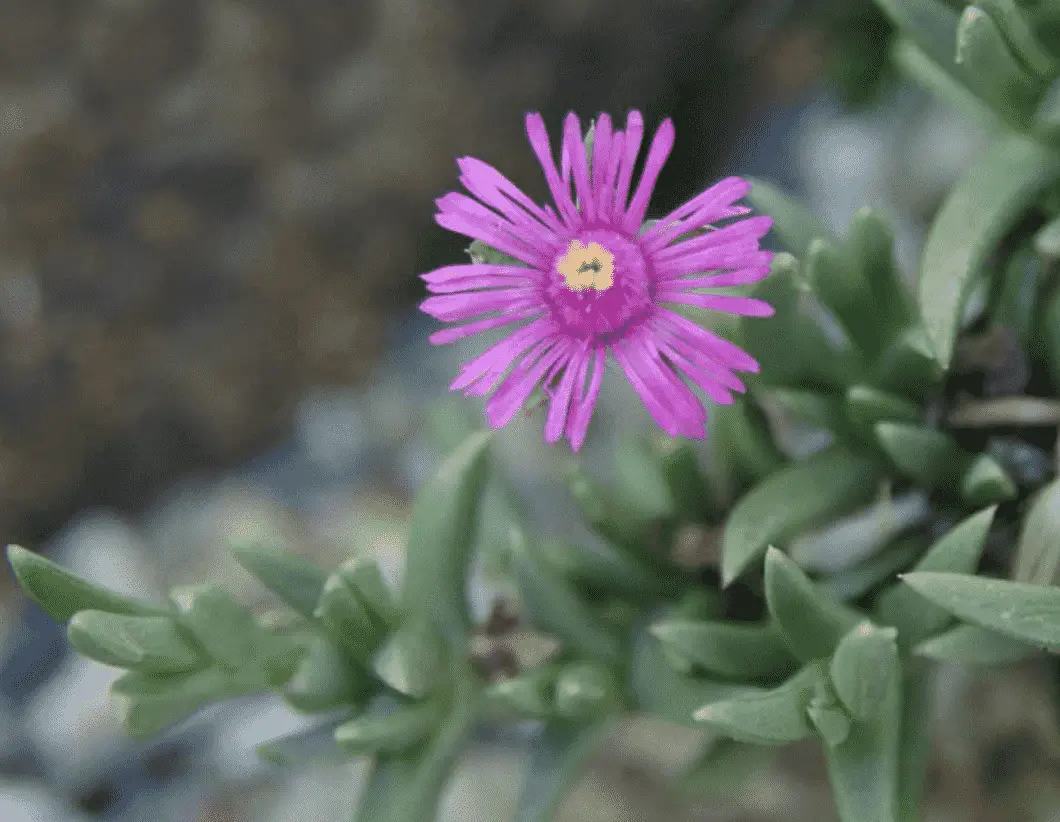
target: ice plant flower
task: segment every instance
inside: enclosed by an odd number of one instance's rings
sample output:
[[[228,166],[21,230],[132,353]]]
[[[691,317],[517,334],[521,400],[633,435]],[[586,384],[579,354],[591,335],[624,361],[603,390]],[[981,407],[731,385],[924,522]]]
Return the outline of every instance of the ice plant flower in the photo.
[[[676,138],[672,120],[664,120],[653,137],[638,184],[630,196],[634,169],[645,129],[639,111],[629,112],[624,130],[614,130],[606,113],[596,121],[592,149],[586,149],[577,115],[566,115],[558,170],[542,117],[534,112],[526,117],[526,134],[543,170],[556,207],[539,206],[492,166],[471,157],[459,158],[460,181],[473,197],[454,192],[439,198],[436,220],[442,227],[480,241],[512,258],[512,263],[452,265],[421,275],[432,295],[420,307],[436,320],[465,323],[431,334],[430,343],[443,344],[503,326],[519,324],[510,334],[464,365],[450,389],[480,396],[491,393],[484,410],[492,429],[508,425],[540,384],[549,397],[543,438],[552,444],[565,435],[575,451],[582,445],[600,390],[608,351],[612,354],[655,422],[672,437],[704,438],[707,410],[686,379],[716,403],[727,404],[745,387],[735,372],[756,372],[759,364],[743,350],[666,307],[671,303],[748,316],[770,316],[773,308],[758,299],[700,292],[707,289],[751,283],[767,277],[772,255],[758,244],[772,223],[768,216],[747,217],[716,227],[715,222],[748,216],[749,208],[735,204],[749,192],[749,183],[737,177],[725,178],[647,228],[644,224],[651,193]]]

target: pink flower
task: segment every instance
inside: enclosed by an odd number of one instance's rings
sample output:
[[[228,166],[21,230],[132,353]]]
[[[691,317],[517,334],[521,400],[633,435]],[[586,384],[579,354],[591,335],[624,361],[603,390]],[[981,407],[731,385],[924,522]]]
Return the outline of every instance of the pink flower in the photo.
[[[441,321],[465,323],[431,334],[432,344],[444,344],[491,329],[519,324],[510,334],[464,365],[450,389],[480,396],[492,392],[484,408],[491,428],[508,425],[541,383],[550,397],[543,436],[551,444],[566,435],[574,452],[582,445],[599,394],[608,351],[615,358],[652,417],[670,436],[705,438],[706,409],[686,379],[716,403],[727,404],[745,388],[735,371],[758,372],[758,363],[743,350],[665,307],[670,303],[741,315],[770,316],[774,310],[762,300],[701,292],[706,289],[752,283],[768,275],[772,254],[758,247],[772,222],[770,217],[750,217],[715,228],[711,223],[748,214],[750,209],[735,204],[751,187],[738,177],[725,178],[641,232],[654,185],[675,141],[673,121],[665,119],[653,138],[640,179],[630,195],[634,167],[644,132],[641,113],[630,111],[624,131],[614,131],[606,113],[596,121],[592,151],[586,152],[578,117],[571,112],[564,122],[560,175],[541,115],[528,114],[525,127],[557,208],[540,207],[490,165],[470,157],[459,159],[460,181],[474,197],[452,192],[438,200],[437,222],[445,228],[483,242],[520,263],[451,265],[422,275],[431,294],[420,309]]]

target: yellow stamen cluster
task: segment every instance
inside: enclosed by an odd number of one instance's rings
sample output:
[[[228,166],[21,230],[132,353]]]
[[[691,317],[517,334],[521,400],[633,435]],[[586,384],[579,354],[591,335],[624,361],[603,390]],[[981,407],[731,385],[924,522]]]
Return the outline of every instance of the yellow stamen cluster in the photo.
[[[580,291],[590,288],[601,291],[611,288],[614,280],[614,256],[599,243],[593,242],[584,245],[577,239],[572,240],[567,252],[557,263],[557,270],[564,277],[567,287],[574,291]]]

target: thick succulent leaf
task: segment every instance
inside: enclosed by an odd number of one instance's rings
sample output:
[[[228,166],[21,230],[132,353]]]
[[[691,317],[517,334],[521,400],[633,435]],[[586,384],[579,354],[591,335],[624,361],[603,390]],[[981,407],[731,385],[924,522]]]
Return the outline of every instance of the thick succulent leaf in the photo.
[[[861,619],[858,613],[812,582],[791,559],[775,548],[769,547],[765,562],[765,593],[767,605],[785,642],[796,657],[805,662],[829,656],[835,649],[841,640]]]
[[[1016,552],[1013,578],[1018,581],[1030,582],[1038,584],[1054,584],[1060,569],[1060,478],[1045,485],[1035,496],[1024,517]]]
[[[445,686],[444,677],[448,662],[444,640],[429,620],[420,616],[412,616],[396,631],[388,639],[375,655],[372,661],[372,668],[378,677],[397,692],[416,699],[422,698]]]
[[[405,607],[410,611],[428,615],[451,640],[464,639],[469,626],[466,586],[480,498],[486,481],[489,432],[477,432],[469,437],[449,455],[433,476],[417,491],[409,534],[404,589]]]
[[[285,700],[297,710],[307,712],[319,712],[345,705],[359,706],[367,699],[373,689],[372,679],[364,668],[351,666],[332,642],[318,636],[313,638],[305,655],[300,661],[283,692]]]
[[[722,545],[722,582],[728,585],[762,555],[770,544],[782,545],[795,536],[854,510],[872,500],[882,475],[881,467],[875,460],[840,446],[833,446],[806,459],[794,462],[775,472],[741,498],[732,509],[724,531]]]
[[[751,178],[752,188],[747,198],[755,210],[773,217],[772,231],[780,240],[786,250],[798,258],[802,259],[814,238],[830,238],[832,234],[824,223],[802,203],[767,182]]]
[[[894,422],[879,422],[874,427],[877,442],[896,467],[906,476],[930,488],[944,486],[955,482],[968,465],[968,460],[953,438],[944,432],[923,426]]]
[[[77,577],[41,556],[16,545],[8,545],[7,556],[15,575],[25,592],[50,616],[58,622],[66,622],[77,612],[83,610],[93,610],[116,614],[142,615],[146,616],[166,614],[165,609],[134,600]]]
[[[771,625],[754,625],[725,622],[668,618],[654,623],[649,630],[663,645],[685,659],[693,666],[713,674],[744,681],[770,677],[777,677],[792,673],[797,665],[776,629]]]
[[[72,645],[82,654],[103,664],[161,674],[193,671],[205,667],[209,661],[181,632],[171,617],[155,616],[132,616],[88,610],[78,612],[72,617],[68,626],[68,636]]]
[[[958,14],[941,0],[875,0],[876,5],[899,30],[922,50],[928,57],[940,66],[948,67],[953,63]]]
[[[445,704],[439,700],[429,700],[421,702],[398,705],[377,703],[363,713],[337,726],[334,732],[336,744],[349,754],[358,756],[401,753],[420,745],[435,729],[444,716]]]
[[[978,665],[1001,665],[1024,660],[1040,654],[1041,649],[991,630],[972,625],[959,625],[941,634],[919,644],[914,650],[917,655],[937,661]]]
[[[1017,135],[1010,135],[998,141],[969,168],[953,188],[930,229],[920,264],[919,302],[926,329],[937,360],[944,367],[949,367],[967,298],[980,277],[988,254],[1041,192],[1060,180],[1060,155],[1039,143]]]
[[[621,709],[622,700],[618,685],[612,672],[607,668],[595,662],[574,662],[563,666],[557,673],[554,685],[554,701],[556,712],[561,717],[581,720],[616,713]]]
[[[1041,586],[963,574],[932,572],[913,572],[902,576],[903,582],[924,597],[960,619],[1022,641],[1054,652],[1060,649],[1060,588]]]
[[[326,763],[336,764],[348,761],[349,755],[340,748],[335,741],[334,729],[343,721],[336,719],[311,728],[282,736],[257,747],[257,753],[264,761],[278,766],[293,767]]]
[[[861,721],[869,721],[876,715],[887,695],[887,690],[894,677],[898,662],[895,628],[879,628],[866,620],[854,628],[843,637],[836,649],[830,664],[830,677],[837,696],[855,718]]]
[[[292,609],[307,619],[311,618],[328,577],[328,572],[303,558],[256,545],[243,544],[232,547],[232,552],[237,562],[253,575]]]

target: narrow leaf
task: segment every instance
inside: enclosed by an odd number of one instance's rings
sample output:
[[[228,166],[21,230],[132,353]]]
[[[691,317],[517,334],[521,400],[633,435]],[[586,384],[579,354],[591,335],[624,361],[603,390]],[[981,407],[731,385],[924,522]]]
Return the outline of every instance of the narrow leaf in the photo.
[[[1016,123],[1025,124],[1042,90],[1037,79],[1014,57],[996,23],[989,14],[980,8],[969,6],[964,11],[958,24],[956,62],[962,66],[968,83],[975,91]]]
[[[917,645],[914,651],[917,655],[938,661],[978,665],[997,665],[1020,661],[1039,655],[1042,649],[990,630],[973,625],[959,625],[946,632]]]
[[[954,75],[961,73],[952,60],[952,54],[941,64],[932,59],[919,47],[907,37],[898,37],[891,48],[891,58],[901,73],[914,83],[927,90],[951,110],[966,117],[984,129],[997,130],[1003,125],[999,115]]]
[[[850,338],[864,351],[872,355],[877,354],[884,344],[881,324],[878,320],[880,306],[875,305],[869,286],[861,269],[842,248],[835,243],[818,237],[809,244],[804,261],[805,275],[813,291],[834,314],[843,326]]]
[[[555,705],[557,713],[562,717],[583,719],[587,717],[597,717],[616,712],[621,708],[621,699],[616,681],[610,671],[598,664],[587,662],[579,662],[566,665],[559,671],[555,681]]]
[[[815,663],[807,666],[781,686],[759,694],[710,703],[699,708],[694,715],[695,720],[734,739],[761,744],[786,744],[806,738],[813,732],[808,720],[807,711],[818,683],[824,675],[819,665]]]
[[[7,556],[15,575],[23,589],[43,610],[57,622],[66,622],[77,612],[83,610],[95,610],[110,613],[148,616],[165,614],[165,609],[136,601],[81,579],[41,556],[16,545],[8,545]]]
[[[470,624],[466,599],[467,570],[470,562],[478,504],[486,480],[489,433],[479,432],[471,436],[449,456],[416,495],[408,540],[404,596],[407,609],[429,615],[448,636],[455,639],[464,637]]]
[[[617,490],[624,501],[633,506],[646,518],[660,518],[672,516],[674,508],[674,502],[660,466],[648,443],[644,438],[629,433],[620,437],[618,445],[614,452],[614,460],[618,481]]]
[[[861,270],[874,311],[874,323],[879,329],[878,346],[872,350],[877,353],[901,331],[916,319],[915,301],[894,256],[894,233],[887,219],[881,212],[869,207],[862,207],[855,213],[843,243],[848,253]]]
[[[335,741],[334,731],[341,720],[333,720],[316,727],[282,736],[258,747],[256,752],[266,762],[281,766],[289,767],[318,764],[324,762],[337,764],[348,761],[349,755],[339,748]]]
[[[779,238],[787,251],[799,258],[804,256],[814,238],[829,238],[832,234],[824,223],[804,205],[772,185],[759,179],[748,179],[752,184],[752,189],[747,198],[756,211],[769,215],[773,218],[772,232]]]
[[[745,681],[762,678],[783,676],[793,672],[796,663],[775,628],[770,625],[749,625],[726,622],[693,621],[684,619],[667,619],[652,624],[650,631],[662,644],[687,660],[694,666],[713,674]]]
[[[616,551],[608,547],[600,548],[571,545],[557,540],[545,539],[538,549],[540,559],[577,587],[623,596],[647,599],[656,599],[673,585],[664,580],[655,568],[642,562],[636,557]]]
[[[68,624],[68,636],[71,643],[81,654],[104,664],[160,674],[192,671],[204,667],[208,661],[180,632],[171,618],[160,616],[131,616],[89,610],[76,613]]]
[[[866,620],[846,634],[837,647],[830,663],[831,680],[838,697],[854,717],[862,721],[868,721],[876,714],[887,695],[887,690],[898,664],[895,628],[879,628]]]
[[[1040,193],[1060,178],[1060,155],[1040,144],[1015,134],[1000,140],[971,167],[954,186],[930,230],[921,261],[919,298],[922,316],[938,362],[945,368],[949,366],[965,303],[990,251]]]
[[[313,616],[339,648],[344,650],[349,660],[361,666],[366,666],[387,633],[385,628],[373,620],[361,599],[360,594],[341,573],[335,572],[328,576]]]
[[[659,460],[663,478],[674,502],[677,516],[684,521],[696,522],[713,521],[721,514],[721,509],[711,489],[696,452],[686,441],[660,435],[652,439]]]
[[[1014,499],[1018,493],[1018,489],[1010,476],[994,458],[986,454],[979,454],[972,461],[961,479],[960,489],[962,498],[969,506],[977,507]]]
[[[939,487],[954,482],[966,468],[968,460],[955,441],[946,433],[923,426],[892,422],[880,422],[875,425],[876,440],[885,453],[903,474],[931,488]]]
[[[418,745],[427,738],[444,716],[445,705],[436,700],[388,707],[374,706],[364,713],[339,725],[334,731],[336,743],[346,752],[356,756],[400,753]]]
[[[1060,569],[1060,479],[1056,479],[1046,485],[1035,495],[1024,517],[1015,555],[1015,567],[1013,576],[1015,580],[1045,585],[1055,583]]]
[[[296,612],[307,618],[311,618],[321,594],[328,575],[327,571],[300,557],[253,545],[244,544],[233,547],[232,552],[237,562]]]
[[[915,423],[921,419],[921,413],[918,407],[903,397],[883,391],[868,385],[855,385],[848,388],[845,398],[848,412],[852,421],[865,429],[872,429],[877,422],[888,421]]]
[[[226,592],[214,586],[184,586],[172,591],[170,597],[176,608],[179,624],[191,633],[210,658],[223,667],[236,670],[257,662],[259,653],[262,648],[264,631],[256,622],[249,610],[237,602]]]
[[[934,666],[926,665],[923,659],[903,658],[900,730],[898,749],[898,820],[914,820],[920,818],[919,807],[923,792],[931,749],[932,724],[924,719],[933,715]]]
[[[1015,54],[1027,68],[1042,79],[1050,79],[1055,72],[1056,62],[1038,39],[1030,21],[1025,13],[1014,0],[979,0],[979,5],[991,16]]]
[[[187,674],[162,675],[133,672],[122,675],[111,684],[110,692],[115,704],[120,722],[127,733],[136,739],[145,739],[189,717],[208,703],[255,691],[262,688],[237,681],[220,668],[212,667]]]
[[[918,593],[960,619],[1052,651],[1060,650],[1060,589],[1056,588],[962,574],[931,572],[913,572],[902,576],[903,581]]]
[[[372,690],[372,682],[364,670],[359,670],[349,665],[337,648],[323,637],[314,637],[306,654],[302,659],[284,690],[284,699],[297,710],[307,712],[321,712],[344,705],[361,706]]]
[[[874,0],[877,6],[896,27],[938,65],[947,66],[952,63],[958,18],[957,13],[940,0]]]
[[[435,630],[432,623],[421,617],[410,617],[408,621],[391,636],[378,652],[372,661],[373,669],[382,681],[398,692],[413,698],[422,698],[444,685],[444,672],[446,668],[446,654],[442,638]]]
[[[727,586],[761,556],[769,544],[783,544],[794,537],[870,502],[876,493],[881,474],[880,466],[870,458],[836,445],[800,461],[792,463],[774,473],[740,499],[733,508],[725,527],[722,544],[722,582]]]
[[[859,623],[860,617],[856,612],[814,584],[795,563],[776,548],[769,547],[765,562],[765,592],[767,605],[786,643],[796,657],[806,662],[830,655],[847,632]]]

